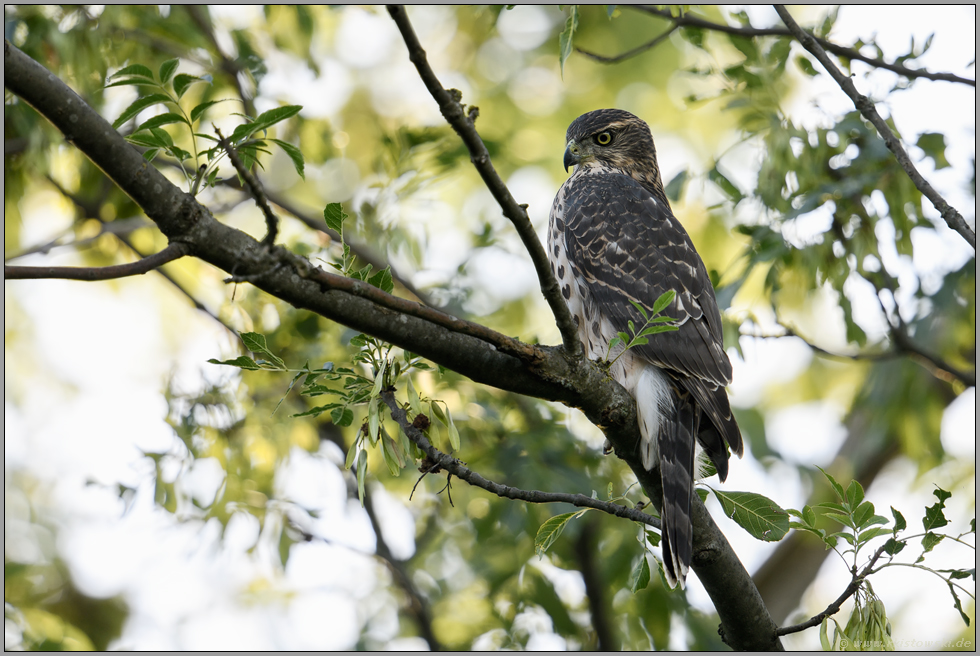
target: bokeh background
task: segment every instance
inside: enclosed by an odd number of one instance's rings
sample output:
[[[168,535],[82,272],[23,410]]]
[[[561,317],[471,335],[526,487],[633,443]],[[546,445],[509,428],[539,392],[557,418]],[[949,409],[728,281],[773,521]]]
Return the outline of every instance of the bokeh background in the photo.
[[[712,606],[694,576],[686,594],[667,591],[658,578],[636,595],[628,590],[628,575],[643,552],[633,525],[593,513],[571,524],[545,558],[533,554],[536,527],[563,508],[527,507],[454,483],[449,500],[442,475],[418,481],[412,467],[393,477],[379,456],[372,459],[364,508],[343,461],[364,413],[348,428],[294,416],[313,402],[287,390],[291,376],[209,365],[242,352],[234,331],[260,331],[289,366],[350,361],[352,331],[241,286],[223,284],[224,272],[183,259],[154,274],[100,284],[53,280],[5,282],[5,648],[233,649],[595,648],[601,625],[622,648],[720,648]],[[949,533],[967,532],[975,511],[975,390],[916,356],[864,357],[894,351],[886,316],[901,316],[915,341],[961,370],[975,371],[975,252],[917,194],[832,80],[789,40],[740,41],[715,32],[677,31],[653,50],[611,65],[574,52],[561,67],[557,53],[570,8],[523,6],[513,8],[409,7],[409,15],[441,81],[481,109],[477,125],[496,167],[543,237],[551,202],[566,174],[560,165],[566,126],[585,110],[619,106],[649,122],[676,212],[715,278],[735,373],[730,395],[749,448],[721,489],[757,491],[792,509],[830,494],[815,465],[863,484],[881,516],[900,509],[914,532],[936,486],[952,491]],[[382,7],[5,7],[5,37],[61,77],[111,122],[137,97],[133,87],[103,88],[107,75],[132,62],[151,67],[178,56],[182,73],[212,77],[188,92],[187,103],[230,98],[212,108],[200,130],[232,129],[241,119],[283,104],[303,105],[300,116],[276,127],[276,136],[300,147],[306,159],[304,180],[279,149],[263,159],[260,178],[284,215],[282,242],[320,263],[338,259],[338,244],[315,228],[325,204],[339,201],[352,216],[346,236],[357,251],[393,266],[397,295],[420,299],[527,341],[559,341],[528,257],[416,74],[394,24]],[[107,265],[161,249],[166,241],[135,205],[38,115],[7,93],[5,105],[5,259],[20,264]],[[420,393],[446,402],[462,435],[461,459],[492,480],[523,488],[605,495],[607,485],[640,501],[629,470],[601,454],[602,436],[578,411],[485,388],[435,369],[414,378]],[[975,226],[975,89],[966,85],[904,78],[854,62],[855,81],[896,127],[928,180]],[[809,7],[792,10],[798,21],[889,61],[914,53],[908,65],[974,77],[974,7]],[[708,503],[782,625],[811,616],[837,597],[849,581],[848,563],[799,535],[773,546],[754,540]],[[871,580],[888,609],[897,646],[928,648],[937,640],[976,639],[957,614],[945,582],[927,572],[892,567]],[[629,8],[581,7],[575,46],[605,56],[624,52],[665,31],[670,22]],[[255,204],[233,185],[219,185],[198,196],[223,221],[261,238],[265,224]],[[714,22],[779,25],[773,9],[732,7],[697,10]],[[974,549],[947,541],[928,556],[936,569],[972,566]],[[788,648],[819,648],[813,630],[787,639]],[[182,185],[180,171],[160,157],[155,163]]]

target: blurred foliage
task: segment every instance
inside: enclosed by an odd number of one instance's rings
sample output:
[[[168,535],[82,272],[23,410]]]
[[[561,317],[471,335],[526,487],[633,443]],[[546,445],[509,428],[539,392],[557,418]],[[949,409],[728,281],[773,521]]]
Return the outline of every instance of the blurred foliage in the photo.
[[[573,51],[577,48],[612,56],[640,45],[670,28],[669,20],[622,7],[581,6],[569,8],[415,7],[409,12],[439,76],[480,108],[479,128],[498,171],[543,232],[552,196],[564,178],[559,157],[566,127],[578,114],[601,107],[620,106],[647,120],[658,143],[671,197],[716,283],[729,347],[740,350],[748,335],[793,333],[850,357],[811,360],[794,379],[768,390],[755,407],[735,409],[749,446],[768,468],[785,456],[766,439],[766,413],[830,396],[852,416],[869,416],[861,435],[865,457],[906,455],[923,475],[949,460],[938,437],[943,411],[966,387],[904,353],[878,358],[896,348],[889,334],[871,333],[855,308],[890,319],[922,348],[963,371],[975,367],[975,258],[923,281],[910,271],[918,234],[937,234],[935,215],[866,121],[854,111],[809,128],[783,112],[787,97],[821,70],[784,37],[748,38],[687,26],[658,46],[615,65],[602,65]],[[558,337],[520,243],[470,165],[468,154],[421,87],[390,21],[381,8],[268,7],[260,11],[113,5],[101,7],[5,6],[5,37],[60,77],[112,122],[137,99],[133,88],[105,88],[113,74],[136,63],[156,71],[177,57],[179,73],[210,80],[186,88],[187,107],[206,106],[219,128],[281,106],[304,105],[301,113],[270,130],[270,136],[301,149],[307,165],[302,179],[285,153],[258,154],[265,187],[317,218],[326,204],[342,202],[352,211],[343,236],[354,248],[390,264],[397,295],[408,280],[432,303],[524,340],[554,343]],[[634,525],[596,513],[570,524],[542,559],[535,555],[534,536],[548,517],[570,510],[499,500],[438,474],[415,476],[393,477],[383,458],[372,457],[365,471],[368,508],[383,490],[407,507],[415,526],[414,553],[403,555],[407,586],[377,558],[374,588],[354,601],[362,611],[357,648],[380,649],[398,637],[425,636],[410,588],[429,608],[434,647],[507,649],[560,644],[577,649],[721,649],[716,620],[689,606],[685,595],[669,591],[656,573],[647,588],[630,593],[630,575],[646,555]],[[362,518],[351,474],[344,498],[299,502],[287,486],[297,463],[312,460],[324,475],[340,471],[369,414],[363,405],[335,426],[329,413],[293,419],[315,407],[310,398],[290,391],[289,376],[246,372],[190,392],[171,384],[165,393],[174,439],[169,449],[146,453],[157,506],[180,522],[225,530],[238,516],[261,526],[249,554],[273,553],[282,572],[298,545],[323,542],[328,507]],[[166,245],[136,205],[29,107],[8,94],[5,103],[5,256],[68,248],[91,267],[130,259],[120,235],[146,255]],[[443,401],[459,431],[461,459],[490,480],[520,488],[586,493],[607,488],[641,502],[631,472],[601,453],[601,439],[560,407],[486,388],[448,371],[432,369],[412,377],[420,396]],[[5,618],[30,648],[107,648],[120,634],[128,611],[124,600],[85,598],[52,546],[30,563],[5,548]],[[363,349],[354,332],[242,286],[223,288],[216,272],[200,262],[181,262],[167,268],[175,283],[240,333],[259,332],[288,367],[355,366],[366,380],[378,373],[351,361]],[[224,166],[198,198],[222,220],[261,238],[262,218]],[[328,235],[286,218],[279,241],[317,262],[342,262],[346,271],[362,270]],[[48,243],[26,243],[24,221],[55,202],[69,218]],[[942,125],[927,134],[903,136],[939,168],[947,166]],[[191,473],[213,461],[223,472],[214,490],[185,483]],[[4,492],[32,502],[41,483],[8,474]],[[688,168],[663,157],[665,136],[688,145]],[[148,108],[120,124],[126,135],[160,110]],[[28,339],[8,322],[6,348],[16,350]],[[599,643],[596,605],[602,606],[611,638]],[[817,19],[818,31],[833,38],[834,11]],[[45,517],[28,513],[17,530],[39,530]],[[185,139],[173,124],[160,124],[158,139]],[[179,172],[161,152],[154,162],[180,183]],[[695,10],[710,21],[725,22],[720,9]],[[451,440],[444,425],[433,441],[447,451]],[[394,629],[381,608],[398,609]],[[930,45],[912,43],[911,61]],[[747,23],[745,14],[730,14],[731,24]],[[180,341],[180,321],[167,328]]]

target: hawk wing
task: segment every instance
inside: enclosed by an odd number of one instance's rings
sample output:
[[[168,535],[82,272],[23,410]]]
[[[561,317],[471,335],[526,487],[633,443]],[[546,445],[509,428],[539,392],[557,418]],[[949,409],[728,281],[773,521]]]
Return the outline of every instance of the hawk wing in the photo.
[[[689,237],[664,200],[658,198],[627,175],[612,171],[589,172],[570,180],[565,194],[564,235],[570,263],[578,279],[585,282],[598,308],[617,331],[628,332],[629,320],[638,328],[645,322],[641,314],[630,304],[631,300],[649,309],[664,291],[675,290],[675,301],[662,312],[677,322],[679,330],[653,335],[646,345],[633,347],[643,359],[666,371],[691,397],[710,422],[702,422],[697,437],[714,462],[723,481],[727,473],[728,455],[725,443],[738,455],[742,452],[741,436],[732,414],[724,386],[731,382],[732,368],[724,349],[721,321],[709,276]]]

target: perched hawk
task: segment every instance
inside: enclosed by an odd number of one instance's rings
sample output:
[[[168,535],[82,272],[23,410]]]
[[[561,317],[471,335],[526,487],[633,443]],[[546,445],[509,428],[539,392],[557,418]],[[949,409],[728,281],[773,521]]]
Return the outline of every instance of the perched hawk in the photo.
[[[677,296],[662,314],[675,319],[680,330],[651,335],[648,344],[631,348],[610,367],[611,376],[628,390],[636,399],[641,436],[639,447],[642,463],[649,471],[659,464],[663,484],[662,543],[666,576],[672,587],[679,581],[683,585],[692,559],[691,497],[695,472],[695,442],[711,459],[722,481],[727,477],[729,450],[741,456],[743,448],[740,432],[732,413],[725,387],[731,380],[732,368],[724,349],[720,314],[708,274],[686,231],[673,215],[662,185],[653,139],[646,122],[623,110],[607,109],[584,113],[567,128],[564,167],[574,166],[574,171],[558,192],[551,210],[547,252],[589,358],[612,361],[624,348],[618,344],[610,354],[608,345],[618,332],[628,332],[629,320],[639,329],[645,322],[630,300],[650,309],[663,292],[674,290]]]

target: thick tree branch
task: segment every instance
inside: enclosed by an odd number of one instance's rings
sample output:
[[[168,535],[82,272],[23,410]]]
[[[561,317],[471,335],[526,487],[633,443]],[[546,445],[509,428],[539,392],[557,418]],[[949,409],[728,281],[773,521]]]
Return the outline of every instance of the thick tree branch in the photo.
[[[382,391],[381,396],[392,416],[411,441],[424,451],[430,460],[451,475],[500,497],[534,503],[566,503],[577,507],[594,509],[660,529],[660,520],[639,510],[579,494],[542,492],[535,490],[524,490],[490,481],[466,467],[458,460],[440,451],[431,444],[423,432],[414,426],[408,418],[407,413],[396,400],[392,389]]]
[[[448,327],[455,326],[477,333],[476,325],[446,316],[437,321],[432,309],[390,296],[363,283],[329,275],[281,247],[268,248],[245,233],[217,222],[208,210],[172,184],[58,78],[5,41],[5,86],[44,115],[136,202],[171,241],[187,244],[191,254],[236,276],[248,276],[255,286],[299,309],[305,309],[418,354],[474,380],[504,390],[558,402],[582,409],[591,422],[601,427],[620,457],[628,464],[654,502],[660,506],[658,474],[644,470],[637,451],[639,437],[635,401],[596,364],[570,354],[566,348],[525,345],[501,335],[495,340],[513,347],[516,356],[479,337]],[[693,497],[694,557],[692,566],[717,608],[727,642],[737,649],[781,649],[774,625],[750,577],[698,498]],[[402,313],[402,303],[416,308]],[[483,327],[487,336],[498,335]]]
[[[487,150],[474,125],[478,112],[477,108],[471,107],[465,114],[458,90],[445,90],[428,63],[426,55],[409,20],[404,7],[390,4],[388,10],[399,29],[408,49],[409,57],[430,93],[436,101],[444,117],[462,139],[470,153],[472,162],[503,211],[504,215],[512,222],[533,262],[542,292],[550,307],[562,336],[563,345],[568,352],[579,355],[584,353],[582,345],[577,335],[577,330],[550,265],[545,251],[526,212],[526,206],[518,204],[494,168]]]
[[[65,279],[85,281],[97,281],[115,279],[144,274],[188,254],[189,248],[184,244],[175,242],[168,245],[164,250],[131,263],[101,267],[37,266],[4,266],[4,279]]]
[[[816,57],[831,76],[851,99],[856,107],[866,119],[872,123],[915,186],[933,205],[950,228],[959,234],[976,250],[976,231],[970,227],[960,213],[946,202],[942,197],[922,176],[915,167],[900,141],[877,111],[872,101],[859,93],[850,78],[841,72],[814,37],[802,29],[782,5],[774,5],[777,13],[804,48]]]
[[[676,27],[695,27],[749,38],[765,36],[774,36],[779,37],[794,36],[790,30],[776,27],[770,28],[756,28],[749,26],[742,27],[716,23],[687,14],[673,16],[669,10],[646,6],[626,5],[628,7],[668,20]],[[823,38],[814,37],[823,48],[845,59],[862,61],[874,67],[888,70],[908,78],[920,78],[964,84],[975,87],[976,81],[949,73],[935,73],[922,69],[912,69],[902,65],[891,63],[864,55],[857,49],[841,46]],[[623,55],[611,59],[617,61],[627,58]]]

